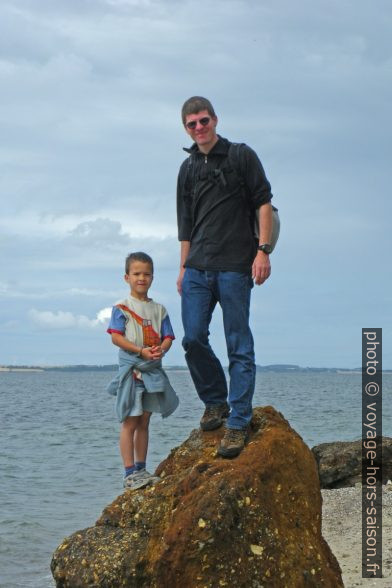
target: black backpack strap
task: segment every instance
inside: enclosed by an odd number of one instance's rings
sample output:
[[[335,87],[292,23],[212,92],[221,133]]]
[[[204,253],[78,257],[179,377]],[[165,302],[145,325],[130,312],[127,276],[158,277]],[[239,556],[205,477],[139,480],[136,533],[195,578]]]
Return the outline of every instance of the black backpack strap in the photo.
[[[188,158],[188,163],[186,173],[185,181],[190,188],[190,193],[194,193],[196,189],[197,183],[200,181],[208,181],[212,182],[216,184],[221,184],[226,188],[227,182],[225,176],[223,172],[220,168],[213,169],[209,169],[208,171],[200,173],[196,173],[196,161],[197,153],[191,152]]]
[[[231,165],[236,171],[241,183],[241,185],[245,186],[244,174],[242,173],[241,166],[240,152],[241,148],[246,144],[242,143],[231,143],[229,147],[228,154],[228,159]]]
[[[187,162],[186,167],[184,178],[184,186],[186,193],[191,194],[193,193],[196,181],[195,166],[195,155],[192,151],[184,162]]]
[[[228,158],[231,165],[235,170],[239,178],[240,184],[243,190],[242,190],[244,198],[249,206],[253,209],[250,199],[250,195],[247,187],[241,167],[241,159],[240,154],[241,148],[246,147],[246,143],[231,143],[229,149],[228,154]],[[275,206],[271,204],[274,211],[278,210]]]
[[[253,216],[254,210],[251,204],[250,195],[246,183],[245,179],[244,174],[241,168],[241,163],[240,152],[242,147],[246,145],[245,143],[231,143],[229,147],[228,154],[228,160],[230,165],[235,172],[238,179],[239,184],[241,188],[241,193],[245,203],[250,208],[250,212]]]

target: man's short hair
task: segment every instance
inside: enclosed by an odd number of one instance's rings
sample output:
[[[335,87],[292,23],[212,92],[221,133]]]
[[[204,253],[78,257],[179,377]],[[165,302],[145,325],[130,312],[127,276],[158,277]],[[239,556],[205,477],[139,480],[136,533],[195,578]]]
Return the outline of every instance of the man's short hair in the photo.
[[[198,96],[194,96],[185,101],[181,111],[182,119],[183,124],[185,125],[186,117],[191,114],[196,114],[204,110],[207,110],[210,116],[216,118],[216,115],[213,107],[210,101],[204,97]]]
[[[143,252],[134,252],[129,254],[126,258],[125,263],[125,272],[128,276],[130,269],[131,263],[137,261],[150,264],[151,268],[152,275],[154,271],[154,267],[152,258],[147,254]]]

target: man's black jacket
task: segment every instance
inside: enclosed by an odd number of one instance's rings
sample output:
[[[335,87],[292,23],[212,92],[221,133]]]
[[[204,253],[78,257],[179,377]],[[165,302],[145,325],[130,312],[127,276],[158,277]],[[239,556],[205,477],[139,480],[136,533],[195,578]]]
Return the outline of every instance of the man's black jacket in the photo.
[[[180,241],[190,241],[192,247],[184,266],[204,270],[232,271],[249,273],[256,253],[256,244],[253,232],[254,211],[261,205],[270,202],[272,195],[270,186],[261,163],[255,152],[246,145],[242,144],[239,152],[238,170],[231,164],[228,157],[230,142],[221,137],[207,155],[200,152],[196,144],[187,150],[191,155],[181,165],[178,177],[177,200],[178,237]]]

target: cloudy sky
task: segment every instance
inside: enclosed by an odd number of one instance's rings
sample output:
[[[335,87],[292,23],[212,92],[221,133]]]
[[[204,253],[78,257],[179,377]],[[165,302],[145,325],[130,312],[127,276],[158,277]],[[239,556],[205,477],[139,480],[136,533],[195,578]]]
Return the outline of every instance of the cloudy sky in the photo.
[[[271,258],[272,276],[265,285],[253,289],[252,318],[258,364],[291,363],[306,366],[358,367],[361,363],[361,327],[383,327],[384,367],[392,369],[391,199],[392,7],[388,0],[298,0],[197,0],[2,0],[0,7],[0,157],[1,343],[0,364],[100,364],[116,362],[116,352],[105,332],[107,309],[127,293],[123,279],[123,259],[129,251],[143,249],[155,257],[156,271],[151,295],[168,308],[177,337],[167,363],[184,364],[181,344],[182,330],[175,282],[179,264],[175,211],[176,177],[188,140],[181,126],[179,112],[184,100],[195,93],[210,97],[217,111],[221,136],[250,144],[260,156],[271,184],[282,223],[281,238]],[[212,343],[226,364],[219,308],[212,323]]]

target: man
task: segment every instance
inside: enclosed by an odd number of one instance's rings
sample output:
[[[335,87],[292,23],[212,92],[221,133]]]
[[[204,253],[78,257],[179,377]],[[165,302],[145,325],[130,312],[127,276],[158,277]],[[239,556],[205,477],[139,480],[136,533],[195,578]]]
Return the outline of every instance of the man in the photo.
[[[254,283],[260,286],[269,276],[271,271],[269,258],[272,223],[271,191],[262,166],[255,152],[244,144],[239,145],[234,165],[229,154],[230,142],[216,134],[218,119],[209,100],[196,96],[187,100],[182,107],[182,120],[185,130],[194,142],[190,149],[184,149],[191,154],[183,163],[179,171],[177,193],[178,234],[181,245],[180,273],[177,282],[177,288],[182,297],[182,317],[184,329],[183,345],[188,366],[197,391],[206,408],[200,423],[201,430],[212,430],[221,426],[228,416],[225,433],[217,453],[223,457],[235,457],[243,450],[246,441],[248,428],[252,415],[252,401],[255,383],[255,363],[253,339],[249,324],[250,293]],[[209,343],[209,326],[217,301],[222,308],[224,328],[229,362],[230,385],[228,391],[224,372]],[[259,245],[255,240],[252,222],[256,213],[259,225]]]

